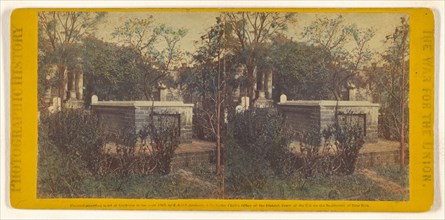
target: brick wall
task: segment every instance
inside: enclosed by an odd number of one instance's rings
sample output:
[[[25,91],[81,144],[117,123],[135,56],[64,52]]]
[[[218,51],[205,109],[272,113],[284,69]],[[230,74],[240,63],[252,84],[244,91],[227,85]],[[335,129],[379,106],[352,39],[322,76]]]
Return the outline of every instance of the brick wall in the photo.
[[[106,106],[92,106],[92,112],[96,114],[98,118],[100,124],[104,130],[107,134],[111,134],[116,136],[124,129],[131,129],[135,122],[135,108],[132,106],[112,106],[114,107]]]
[[[286,126],[294,131],[296,136],[293,138],[299,139],[299,135],[307,131],[310,129],[314,131],[320,131],[320,106],[279,106],[278,111],[284,115],[285,119],[285,126]]]
[[[137,133],[142,127],[148,123],[150,114],[153,108],[153,113],[160,115],[164,114],[168,117],[178,119],[180,131],[180,137],[181,143],[188,143],[192,141],[192,126],[193,104],[185,104],[181,102],[161,102],[157,101],[153,102],[147,101],[133,101],[129,102],[121,101],[102,101],[92,104],[92,110],[98,117],[99,121],[107,133],[112,134],[118,134],[120,130],[134,128]]]
[[[153,112],[160,115],[165,115],[172,118],[172,120],[178,120],[180,124],[180,133],[181,143],[188,143],[192,141],[192,125],[193,107],[187,106],[157,106],[153,108]],[[137,130],[141,129],[147,122],[150,114],[152,110],[150,109],[153,107],[145,106],[136,106],[135,113],[136,120],[135,123]]]
[[[288,101],[278,104],[278,110],[286,119],[285,125],[299,133],[305,132],[309,129],[314,129],[320,133],[330,125],[334,124],[335,116],[335,109],[337,105],[337,101],[324,101]],[[345,115],[363,118],[364,122],[365,140],[371,142],[377,142],[378,136],[378,113],[379,105],[373,103],[361,101],[340,101],[338,104],[338,115]]]

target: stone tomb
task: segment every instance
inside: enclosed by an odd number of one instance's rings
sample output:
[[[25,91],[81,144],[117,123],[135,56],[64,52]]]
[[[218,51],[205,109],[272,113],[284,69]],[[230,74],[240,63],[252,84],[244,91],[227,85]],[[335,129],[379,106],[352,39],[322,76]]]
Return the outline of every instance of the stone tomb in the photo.
[[[96,114],[100,123],[108,134],[117,134],[124,129],[136,129],[136,133],[146,125],[153,108],[154,115],[161,115],[169,117],[171,120],[178,121],[180,132],[180,139],[181,143],[190,143],[192,140],[192,124],[193,104],[184,104],[183,102],[169,101],[98,101],[96,97],[93,96],[91,106],[92,112]]]
[[[333,124],[335,119],[335,109],[338,101],[325,100],[295,101],[287,101],[285,96],[282,96],[278,105],[278,111],[285,116],[285,124],[296,131],[296,132],[301,133],[311,129],[321,132],[329,126]],[[338,117],[340,121],[346,118],[351,119],[358,123],[363,129],[366,141],[371,142],[378,142],[378,116],[379,104],[372,103],[367,101],[339,101],[338,104]]]

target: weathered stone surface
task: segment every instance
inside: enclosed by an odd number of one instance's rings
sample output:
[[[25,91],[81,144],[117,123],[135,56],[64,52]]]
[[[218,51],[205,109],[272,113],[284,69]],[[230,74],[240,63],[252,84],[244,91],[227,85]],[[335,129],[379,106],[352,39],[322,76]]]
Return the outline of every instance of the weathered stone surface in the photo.
[[[180,139],[181,143],[186,143],[191,142],[192,134],[193,104],[184,104],[183,102],[139,101],[98,101],[92,104],[92,111],[97,114],[100,122],[107,133],[114,134],[118,134],[119,131],[123,129],[135,129],[136,134],[138,132],[148,123],[150,115],[152,112],[156,115],[163,115],[179,122],[180,134]]]
[[[286,126],[293,129],[300,134],[307,131],[310,129],[320,133],[329,126],[333,124],[335,119],[335,110],[337,105],[337,101],[323,100],[318,100],[314,101],[292,101],[280,102],[278,105],[278,111],[284,115],[286,119]],[[378,134],[378,114],[379,104],[372,103],[365,101],[338,101],[338,116],[355,117],[360,120],[364,120],[363,124],[365,133],[365,140],[371,142],[377,142]]]
[[[93,95],[91,98],[91,104],[96,104],[98,101],[98,96],[97,95]]]
[[[280,97],[280,103],[285,103],[287,100],[287,96],[284,94],[283,93]]]
[[[250,100],[248,96],[244,96],[242,97],[241,98],[241,105],[244,109],[245,110],[249,109],[250,101]]]
[[[259,98],[254,101],[253,106],[256,108],[270,108],[274,107],[274,105],[273,100],[265,99],[267,98],[263,97],[260,96]]]

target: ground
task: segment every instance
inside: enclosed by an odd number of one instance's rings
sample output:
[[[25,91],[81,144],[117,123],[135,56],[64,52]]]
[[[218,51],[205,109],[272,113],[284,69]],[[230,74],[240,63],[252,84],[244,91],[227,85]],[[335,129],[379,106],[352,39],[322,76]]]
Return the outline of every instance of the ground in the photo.
[[[271,199],[308,200],[332,200],[401,201],[409,199],[409,173],[407,168],[401,173],[396,161],[378,160],[371,166],[359,167],[353,175],[303,178],[297,174],[284,177],[268,176],[265,185],[261,191],[247,193],[234,191],[226,181],[223,185],[221,176],[215,175],[215,165],[212,160],[215,148],[213,142],[195,141],[194,142],[180,145],[176,151],[176,155],[173,162],[174,166],[170,174],[163,176],[151,175],[107,176],[83,178],[81,182],[79,192],[75,197],[98,198],[154,198],[177,199]],[[375,153],[382,155],[396,151],[399,145],[395,142],[379,141],[379,143],[366,144],[362,150],[363,155]],[[64,197],[67,195],[59,195],[52,192],[39,192],[38,198],[53,197]],[[112,145],[108,145],[110,152],[114,151]],[[379,165],[379,161],[385,161]]]
[[[271,177],[268,181],[267,186],[263,192],[259,192],[252,194],[245,194],[241,192],[233,192],[227,186],[223,195],[220,186],[220,182],[214,173],[214,167],[204,166],[178,170],[166,176],[136,176],[124,178],[106,178],[90,180],[86,180],[86,189],[84,197],[127,198],[150,198],[183,199],[197,198],[206,199],[277,199],[306,200],[352,200],[379,201],[406,200],[409,198],[408,189],[402,186],[390,179],[383,176],[380,172],[389,169],[394,169],[394,164],[390,167],[385,168],[379,167],[373,167],[369,169],[359,170],[354,174],[346,176],[335,176],[304,179],[294,176],[286,179],[282,179]],[[404,179],[408,179],[407,173],[401,175]]]
[[[214,143],[202,141],[195,141],[191,143],[183,144],[176,150],[176,155],[192,155],[188,159],[194,162],[175,162],[181,166],[176,166],[172,173],[166,176],[140,176],[130,177],[126,180],[109,178],[95,180],[95,185],[99,185],[100,195],[95,192],[90,192],[94,195],[101,197],[134,198],[166,198],[170,199],[187,198],[263,199],[323,200],[405,200],[409,199],[408,180],[408,172],[399,173],[397,164],[375,165],[371,167],[357,169],[354,174],[347,176],[316,177],[305,179],[297,175],[282,179],[270,176],[264,191],[253,194],[245,194],[238,192],[232,192],[227,185],[223,195],[220,180],[215,174],[215,165],[209,161],[209,157],[193,157],[193,155],[199,155],[203,153],[211,154],[214,150]],[[362,149],[361,153],[380,152],[392,152],[398,149],[398,143],[382,140],[377,143],[366,144]],[[177,156],[174,160],[184,160],[182,156]]]

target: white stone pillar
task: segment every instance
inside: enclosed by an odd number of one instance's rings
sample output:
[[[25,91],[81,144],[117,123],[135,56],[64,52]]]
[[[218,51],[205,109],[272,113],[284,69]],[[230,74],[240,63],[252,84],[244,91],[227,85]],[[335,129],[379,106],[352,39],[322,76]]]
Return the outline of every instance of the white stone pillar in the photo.
[[[97,95],[93,95],[91,98],[91,104],[99,103],[98,102],[98,96]]]
[[[75,87],[76,77],[76,73],[74,72],[68,72],[68,85],[69,95],[69,99],[76,99],[76,92]]]
[[[250,101],[248,96],[244,96],[242,97],[241,98],[241,106],[245,109],[243,110],[247,110],[249,109]]]
[[[77,72],[76,70],[76,87],[75,85],[77,99],[80,100],[84,99],[83,98],[83,70],[81,68],[78,68]]]
[[[270,70],[266,72],[265,82],[266,92],[266,98],[268,99],[272,99],[272,95],[273,81],[273,72],[271,68]]]
[[[284,94],[283,93],[280,97],[280,103],[283,103],[287,102],[287,96]]]
[[[65,67],[63,74],[63,85],[64,83],[63,90],[63,98],[64,100],[68,99],[68,73],[66,68]]]
[[[168,101],[166,100],[167,92],[166,87],[163,83],[159,83],[158,87],[159,95],[159,101]]]

